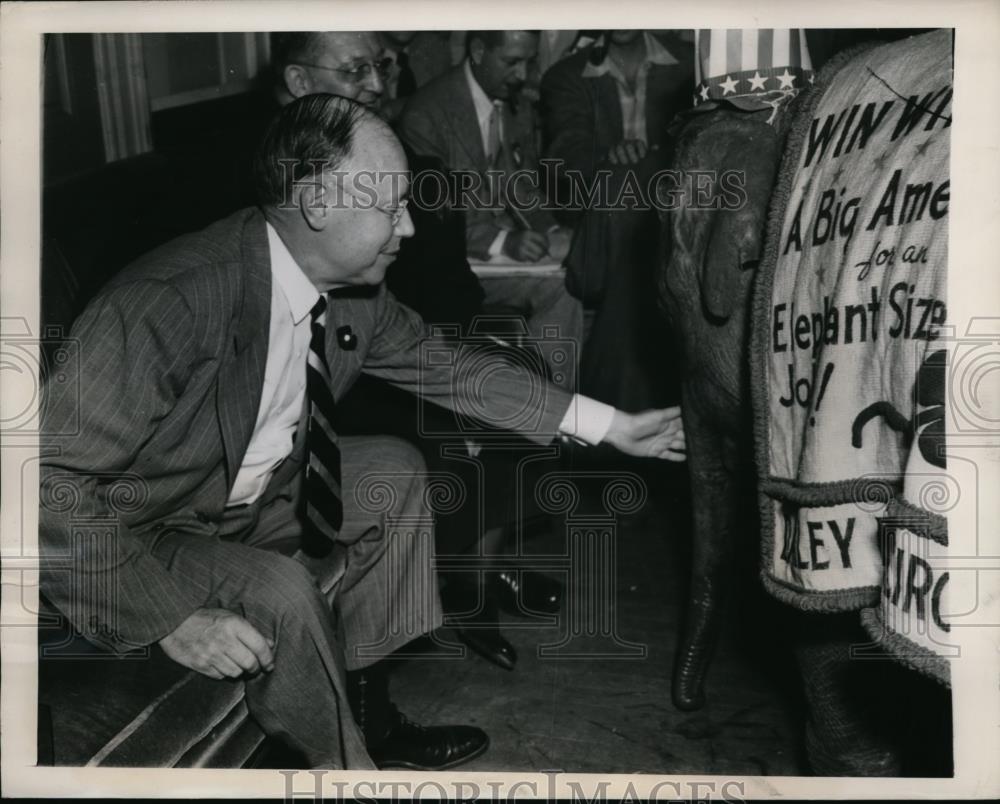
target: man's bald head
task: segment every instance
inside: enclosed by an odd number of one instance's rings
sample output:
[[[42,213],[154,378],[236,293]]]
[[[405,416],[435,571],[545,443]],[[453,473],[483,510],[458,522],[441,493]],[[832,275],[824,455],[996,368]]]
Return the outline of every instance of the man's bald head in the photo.
[[[383,280],[386,267],[395,259],[401,240],[414,234],[412,222],[406,209],[409,181],[405,152],[388,125],[370,110],[354,101],[329,94],[313,94],[296,100],[284,107],[266,131],[255,161],[255,177],[259,203],[305,274],[321,292],[343,285],[375,285]]]

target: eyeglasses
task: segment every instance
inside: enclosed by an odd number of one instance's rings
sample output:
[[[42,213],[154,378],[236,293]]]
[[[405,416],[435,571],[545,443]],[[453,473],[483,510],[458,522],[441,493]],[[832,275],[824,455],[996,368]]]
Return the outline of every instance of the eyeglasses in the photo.
[[[375,207],[373,208],[388,216],[394,229],[399,224],[408,207],[408,199],[401,201],[396,207],[391,209],[379,207]]]
[[[377,206],[369,202],[344,188],[340,188],[344,194],[356,199],[365,202],[355,208],[364,209],[373,209],[387,216],[391,220],[391,225],[395,228],[400,222],[408,207],[409,199],[402,200],[393,208],[386,208]]]
[[[349,83],[358,84],[366,80],[374,71],[382,80],[386,80],[390,74],[394,63],[392,58],[386,57],[376,62],[364,62],[351,69],[331,67],[313,63],[295,62],[300,65],[340,73]]]

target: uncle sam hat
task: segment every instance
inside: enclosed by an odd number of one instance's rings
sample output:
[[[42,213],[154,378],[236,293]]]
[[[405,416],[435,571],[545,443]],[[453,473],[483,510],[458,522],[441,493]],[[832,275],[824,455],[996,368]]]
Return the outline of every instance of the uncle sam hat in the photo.
[[[748,111],[773,108],[792,97],[813,81],[813,71],[804,30],[800,29],[702,29],[695,32],[695,107],[700,110],[714,108],[721,102]]]

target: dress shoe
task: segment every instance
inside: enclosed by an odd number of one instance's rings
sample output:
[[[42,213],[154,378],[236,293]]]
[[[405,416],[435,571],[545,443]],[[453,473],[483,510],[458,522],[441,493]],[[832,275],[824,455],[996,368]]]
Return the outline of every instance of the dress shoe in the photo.
[[[503,669],[509,671],[514,669],[517,659],[516,649],[502,635],[498,627],[481,627],[467,628],[456,627],[455,632],[459,639],[477,654]]]
[[[560,609],[563,588],[559,582],[543,574],[528,570],[507,570],[492,575],[494,595],[501,608],[508,613],[524,615],[534,613],[556,614]]]
[[[444,625],[452,627],[461,641],[476,653],[505,670],[513,670],[517,660],[516,650],[502,635],[499,628],[499,609],[493,594],[494,585],[484,581],[483,576],[478,573],[472,578],[462,573],[451,573],[442,595],[442,602],[446,613]],[[452,617],[453,612],[458,612],[462,618]]]
[[[388,734],[375,745],[368,745],[368,751],[373,761],[379,769],[400,768],[416,770],[439,771],[455,767],[482,754],[489,747],[489,739],[485,732],[474,726],[460,725],[425,727],[412,722],[396,709]]]

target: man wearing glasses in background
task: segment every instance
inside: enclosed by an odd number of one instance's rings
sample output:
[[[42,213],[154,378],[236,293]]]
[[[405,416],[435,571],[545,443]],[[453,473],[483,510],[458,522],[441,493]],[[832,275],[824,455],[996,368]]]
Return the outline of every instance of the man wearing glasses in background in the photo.
[[[393,64],[392,59],[386,56],[375,32],[334,32],[289,32],[274,35],[272,61],[278,80],[275,96],[281,105],[308,94],[324,92],[348,98],[370,107],[377,104],[382,95]]]

